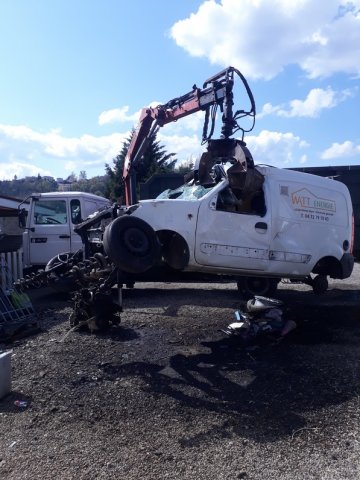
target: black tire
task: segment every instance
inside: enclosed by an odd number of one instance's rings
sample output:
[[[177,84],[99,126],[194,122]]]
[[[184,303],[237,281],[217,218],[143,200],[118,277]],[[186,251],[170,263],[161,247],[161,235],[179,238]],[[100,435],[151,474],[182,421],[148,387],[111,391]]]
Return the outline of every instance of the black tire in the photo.
[[[314,294],[319,295],[323,294],[327,291],[328,287],[328,281],[326,275],[317,275],[312,281],[312,286]]]
[[[280,279],[269,278],[265,277],[240,277],[237,282],[238,289],[241,294],[247,297],[262,296],[266,297],[270,297],[275,294]]]
[[[106,229],[104,233],[103,243],[105,252],[111,260],[122,270],[126,272],[135,274],[144,272],[150,269],[156,262],[160,256],[160,244],[155,232],[150,225],[143,220],[136,217],[127,216],[123,216],[114,220]]]

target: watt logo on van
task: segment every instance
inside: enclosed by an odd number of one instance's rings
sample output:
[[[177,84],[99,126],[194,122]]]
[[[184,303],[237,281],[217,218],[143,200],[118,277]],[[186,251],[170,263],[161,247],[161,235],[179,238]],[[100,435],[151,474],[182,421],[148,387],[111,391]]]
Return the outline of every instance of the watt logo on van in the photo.
[[[314,195],[311,191],[306,188],[301,189],[291,193],[291,198],[292,206],[296,209],[307,209],[319,211],[326,213],[336,213],[336,202],[330,199],[321,198]]]

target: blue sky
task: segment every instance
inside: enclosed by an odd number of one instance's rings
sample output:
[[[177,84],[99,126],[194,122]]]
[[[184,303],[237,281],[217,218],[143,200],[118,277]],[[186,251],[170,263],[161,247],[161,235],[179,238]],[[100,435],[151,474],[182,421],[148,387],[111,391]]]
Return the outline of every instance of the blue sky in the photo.
[[[194,83],[201,87],[206,79],[230,65],[240,70],[245,76],[255,97],[257,116],[255,129],[244,137],[256,162],[282,167],[345,165],[360,165],[360,133],[359,126],[360,96],[359,85],[360,63],[360,1],[324,0],[131,0],[1,0],[0,8],[0,180],[39,174],[63,177],[86,170],[88,178],[105,173],[105,163],[111,163],[137,121],[140,109],[148,105],[163,103],[191,90]],[[167,125],[160,130],[158,138],[183,163],[195,158],[205,149],[201,145],[203,114],[196,114]],[[246,108],[248,104],[243,90],[235,88],[235,108]]]

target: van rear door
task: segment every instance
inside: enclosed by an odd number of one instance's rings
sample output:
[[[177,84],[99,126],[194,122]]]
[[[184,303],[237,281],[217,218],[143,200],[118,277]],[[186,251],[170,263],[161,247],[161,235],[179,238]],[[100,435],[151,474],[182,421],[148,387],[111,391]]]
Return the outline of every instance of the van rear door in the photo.
[[[35,265],[44,265],[52,258],[56,255],[62,252],[69,252],[71,249],[71,240],[69,216],[69,208],[67,199],[51,198],[52,197],[40,198],[35,200],[31,216],[29,233],[30,251],[30,264]]]

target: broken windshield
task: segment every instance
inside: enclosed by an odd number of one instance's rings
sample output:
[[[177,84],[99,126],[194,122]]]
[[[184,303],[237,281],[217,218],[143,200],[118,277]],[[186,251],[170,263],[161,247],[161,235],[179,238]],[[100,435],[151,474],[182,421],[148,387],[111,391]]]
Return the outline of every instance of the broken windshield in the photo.
[[[195,201],[201,198],[213,188],[213,186],[207,187],[200,185],[196,185],[192,183],[190,184],[188,183],[174,190],[168,189],[163,192],[159,195],[158,195],[157,199],[181,199],[189,201]]]

